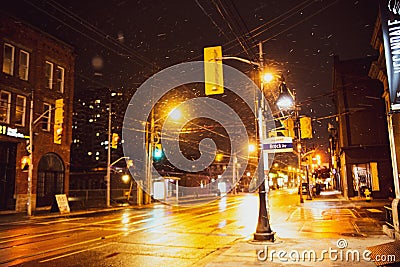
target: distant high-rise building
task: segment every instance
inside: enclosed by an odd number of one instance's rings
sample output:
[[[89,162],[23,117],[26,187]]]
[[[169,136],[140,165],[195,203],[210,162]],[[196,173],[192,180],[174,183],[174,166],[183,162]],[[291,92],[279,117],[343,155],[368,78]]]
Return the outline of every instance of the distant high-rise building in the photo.
[[[97,171],[95,170],[105,171],[107,165],[108,133],[109,122],[111,125],[111,137],[114,132],[121,137],[123,116],[125,107],[125,102],[122,93],[108,90],[108,88],[89,87],[81,89],[76,94],[74,105],[73,124],[73,138],[71,150],[71,166],[72,170],[77,172],[82,171]],[[112,148],[112,159],[122,157],[121,139],[117,145],[116,149]],[[111,105],[111,120],[109,120],[110,112],[110,103]]]

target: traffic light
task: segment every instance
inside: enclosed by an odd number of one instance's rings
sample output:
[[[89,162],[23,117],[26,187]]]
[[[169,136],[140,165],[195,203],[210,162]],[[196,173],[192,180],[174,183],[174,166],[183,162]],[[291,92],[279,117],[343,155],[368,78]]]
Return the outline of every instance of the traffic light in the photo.
[[[62,136],[63,130],[62,125],[55,125],[54,128],[54,143],[57,144],[61,144],[62,142]]]
[[[312,122],[311,117],[302,117],[300,118],[300,122],[301,138],[303,139],[312,138]]]
[[[223,68],[222,62],[221,58],[222,58],[222,46],[217,46],[215,47],[208,47],[204,48],[204,63],[205,85],[205,94],[208,95],[223,94],[224,92]]]
[[[294,124],[294,120],[292,118],[288,118],[286,119],[281,121],[285,129],[283,132],[284,136],[289,137],[295,138]]]
[[[128,169],[132,167],[134,167],[134,161],[130,159],[126,160],[127,167]]]
[[[24,171],[28,171],[29,169],[30,161],[30,157],[28,156],[23,156],[21,159],[21,170]]]
[[[154,145],[153,158],[156,160],[162,159],[161,158],[163,154],[162,149],[162,145],[159,143],[158,143]]]
[[[116,149],[119,141],[119,135],[117,133],[113,133],[112,136],[111,146],[112,148]]]
[[[55,102],[55,124],[57,124],[58,125],[63,123],[63,114],[64,110],[63,109],[64,105],[63,103],[63,99],[61,98],[62,99],[57,99]]]
[[[56,144],[60,144],[62,143],[62,139],[63,127],[62,129],[63,121],[63,108],[64,104],[63,103],[63,99],[61,98],[62,99],[57,99],[55,102],[55,110],[54,129],[54,143]]]

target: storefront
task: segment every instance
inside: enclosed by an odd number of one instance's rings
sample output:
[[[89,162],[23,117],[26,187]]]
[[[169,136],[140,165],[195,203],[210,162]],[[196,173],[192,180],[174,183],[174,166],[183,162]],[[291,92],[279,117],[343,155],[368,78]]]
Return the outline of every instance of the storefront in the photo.
[[[0,125],[0,210],[14,210],[16,206],[17,184],[18,179],[27,175],[27,169],[24,170],[22,159],[29,154],[26,149],[27,144],[26,141],[28,140],[26,134],[19,129],[4,125]]]
[[[16,169],[16,161],[17,147],[17,143],[9,142],[4,142],[0,141],[0,210],[11,210],[15,208],[15,201],[14,197],[15,191]]]
[[[379,184],[379,179],[378,175],[377,162],[369,162],[367,163],[357,164],[353,164],[352,167],[353,185],[353,189],[357,196],[363,196],[366,189],[374,191],[380,191]]]

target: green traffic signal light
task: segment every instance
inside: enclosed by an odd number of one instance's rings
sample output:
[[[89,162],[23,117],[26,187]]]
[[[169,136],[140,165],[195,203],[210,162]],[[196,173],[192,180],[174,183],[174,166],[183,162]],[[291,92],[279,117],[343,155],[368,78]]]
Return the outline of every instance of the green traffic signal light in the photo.
[[[155,144],[154,150],[153,153],[153,158],[156,160],[158,160],[162,158],[163,154],[161,144]]]

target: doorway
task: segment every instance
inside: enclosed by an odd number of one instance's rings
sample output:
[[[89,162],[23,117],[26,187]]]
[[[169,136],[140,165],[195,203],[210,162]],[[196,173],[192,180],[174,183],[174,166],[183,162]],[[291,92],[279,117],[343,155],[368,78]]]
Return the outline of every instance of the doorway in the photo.
[[[48,206],[52,204],[55,194],[60,194],[64,193],[64,165],[62,160],[57,154],[53,153],[48,153],[42,157],[39,163],[38,167],[37,190],[37,207]]]
[[[5,142],[0,142],[0,210],[10,210],[15,209],[15,201],[14,197],[15,187],[16,165],[16,159],[17,143]]]

